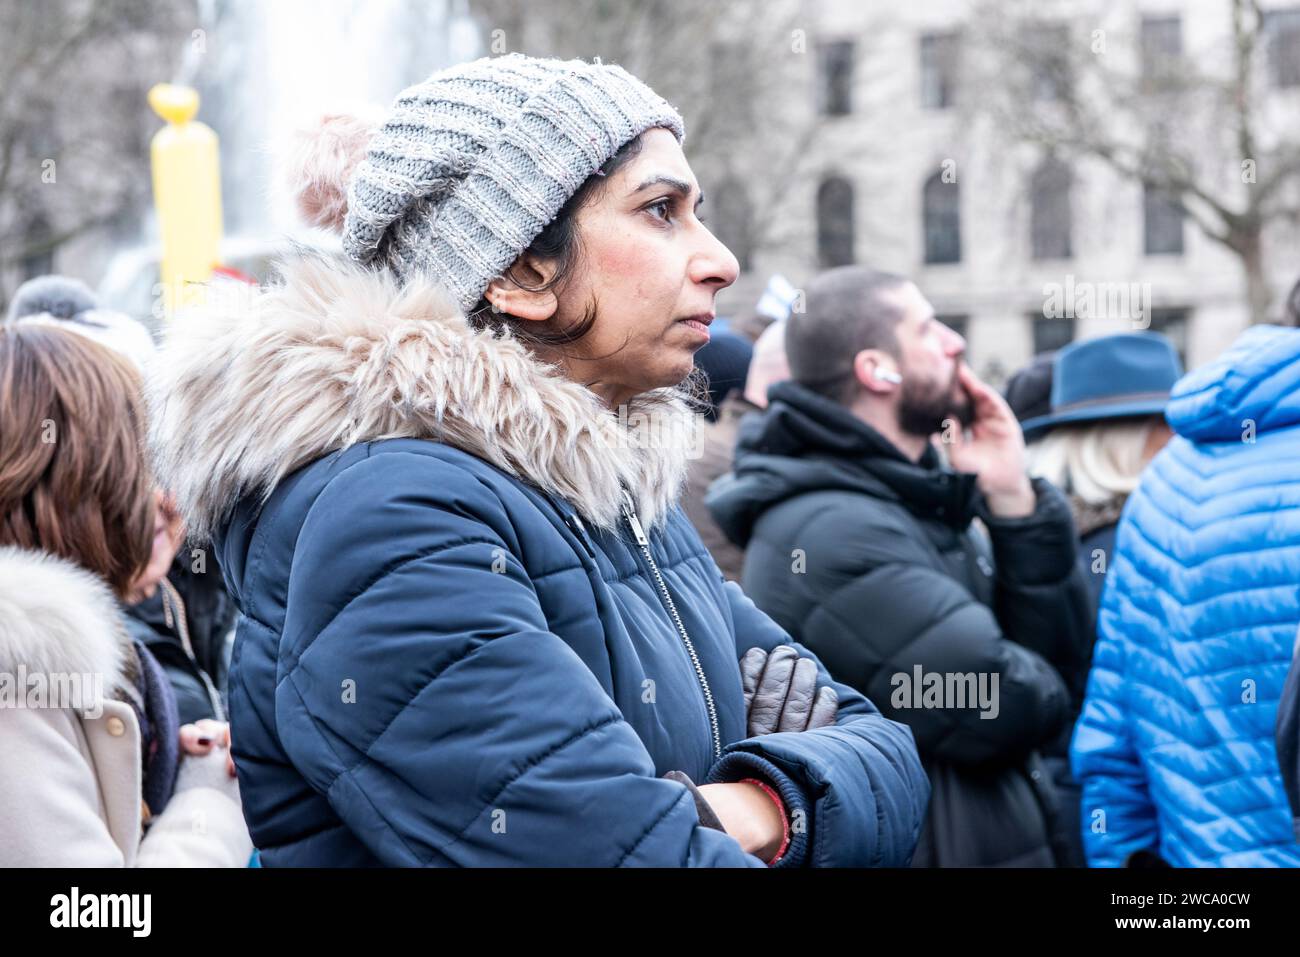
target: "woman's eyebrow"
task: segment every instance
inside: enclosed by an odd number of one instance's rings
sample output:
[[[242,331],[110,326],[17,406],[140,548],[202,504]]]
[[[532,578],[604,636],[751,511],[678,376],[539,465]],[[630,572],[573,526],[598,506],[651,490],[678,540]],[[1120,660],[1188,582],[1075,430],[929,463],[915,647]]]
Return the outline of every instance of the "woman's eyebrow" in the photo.
[[[630,195],[634,195],[655,186],[665,186],[685,197],[689,196],[693,189],[692,184],[667,174],[655,174],[642,182]],[[702,189],[696,201],[696,207],[704,201],[704,195]]]

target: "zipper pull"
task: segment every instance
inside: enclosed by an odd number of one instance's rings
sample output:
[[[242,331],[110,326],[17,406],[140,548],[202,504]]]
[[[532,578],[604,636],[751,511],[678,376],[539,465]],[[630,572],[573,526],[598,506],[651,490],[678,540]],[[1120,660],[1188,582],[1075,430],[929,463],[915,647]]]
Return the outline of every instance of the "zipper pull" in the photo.
[[[637,544],[643,546],[648,545],[648,540],[636,514],[633,501],[629,493],[624,488],[623,493],[623,508],[624,514],[634,534]]]
[[[564,520],[589,556],[594,559],[596,557],[594,549],[589,539],[586,527],[579,515],[575,512],[565,516]]]

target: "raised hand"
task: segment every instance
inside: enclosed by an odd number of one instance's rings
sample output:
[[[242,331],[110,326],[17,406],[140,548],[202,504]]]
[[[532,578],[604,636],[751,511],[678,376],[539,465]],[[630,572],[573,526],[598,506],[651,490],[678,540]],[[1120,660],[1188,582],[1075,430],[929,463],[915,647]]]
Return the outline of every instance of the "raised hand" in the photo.
[[[953,468],[977,475],[977,485],[993,515],[1006,518],[1024,517],[1034,513],[1036,497],[1026,471],[1024,438],[1019,424],[1006,402],[997,392],[978,379],[965,363],[959,369],[959,380],[969,395],[972,403],[973,419],[967,436],[958,428],[950,430],[949,461]]]

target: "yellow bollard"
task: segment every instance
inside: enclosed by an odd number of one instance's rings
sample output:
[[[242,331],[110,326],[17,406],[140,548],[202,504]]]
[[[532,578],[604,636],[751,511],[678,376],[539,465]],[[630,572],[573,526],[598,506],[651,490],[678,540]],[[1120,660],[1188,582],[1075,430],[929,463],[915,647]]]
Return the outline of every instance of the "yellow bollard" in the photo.
[[[218,265],[222,230],[218,138],[211,128],[194,119],[199,107],[198,92],[192,88],[158,83],[148,93],[149,106],[168,123],[151,138],[151,157],[154,198],[158,214],[162,245],[161,279],[165,314],[169,319],[180,309],[200,303],[214,267]]]

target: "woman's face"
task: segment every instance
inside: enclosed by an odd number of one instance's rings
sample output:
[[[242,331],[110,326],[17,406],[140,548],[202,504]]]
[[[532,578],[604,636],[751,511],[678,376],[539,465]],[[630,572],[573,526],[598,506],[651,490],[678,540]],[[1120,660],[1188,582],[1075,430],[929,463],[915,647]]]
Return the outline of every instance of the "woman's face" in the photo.
[[[173,497],[155,489],[154,530],[150,560],[144,571],[135,579],[127,598],[128,604],[136,604],[152,596],[170,568],[173,560],[184,540],[184,524]]]
[[[581,253],[573,277],[557,295],[554,327],[563,329],[579,321],[594,302],[597,318],[590,332],[579,341],[559,348],[554,358],[571,378],[586,385],[615,407],[650,389],[678,384],[692,372],[694,353],[708,341],[716,293],[736,281],[739,263],[726,247],[712,235],[696,215],[702,195],[680,146],[671,131],[657,128],[642,134],[642,150],[614,173],[597,198],[576,214]]]

